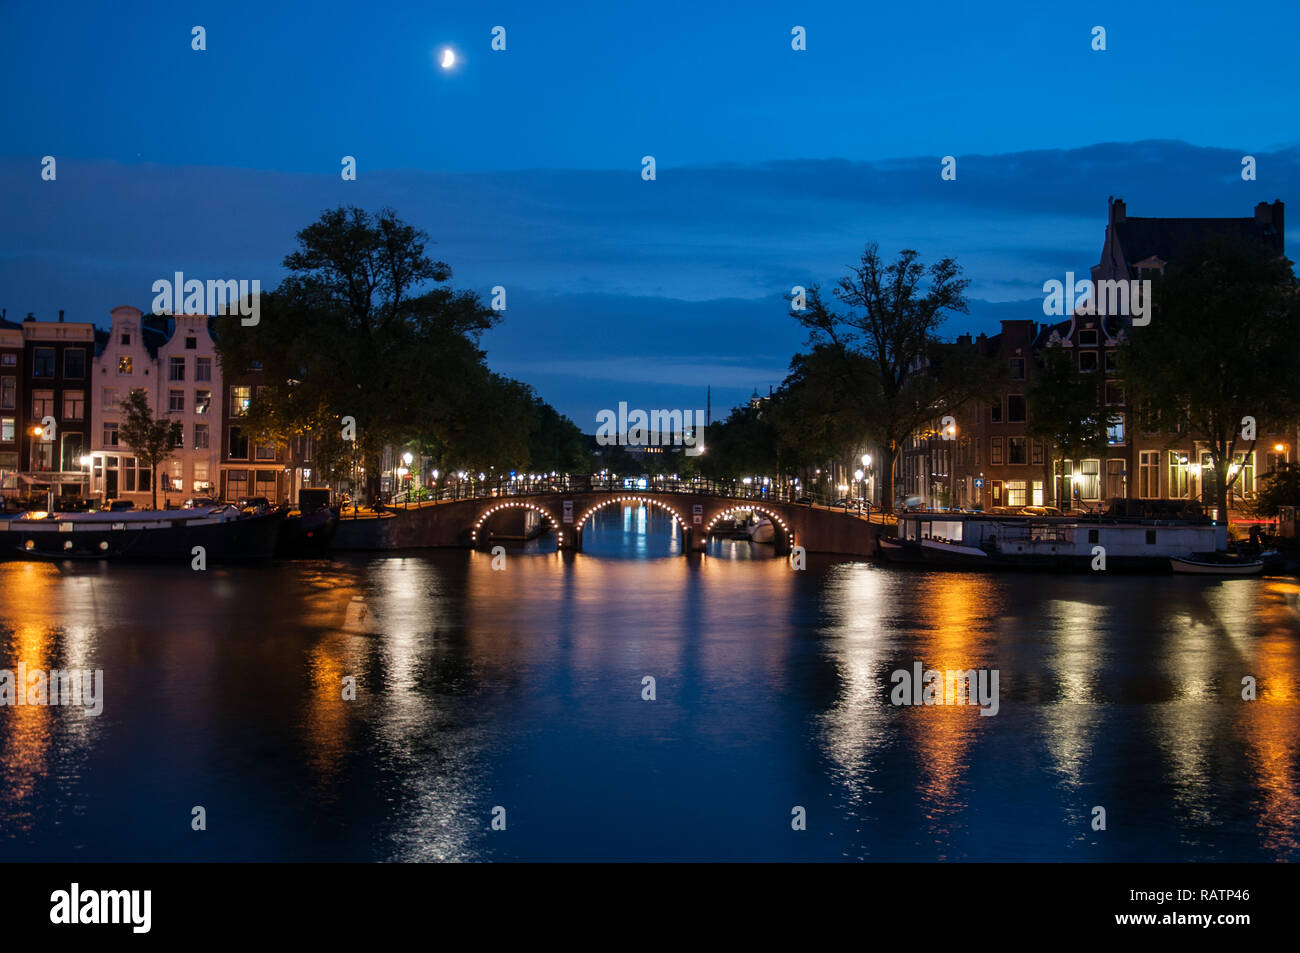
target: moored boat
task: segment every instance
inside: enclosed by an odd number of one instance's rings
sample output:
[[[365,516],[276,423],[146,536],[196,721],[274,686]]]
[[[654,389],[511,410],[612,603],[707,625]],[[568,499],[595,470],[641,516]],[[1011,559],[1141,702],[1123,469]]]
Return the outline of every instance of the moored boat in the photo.
[[[747,535],[752,542],[759,543],[770,543],[774,541],[775,535],[775,529],[771,520],[765,517],[760,517],[747,528]]]
[[[1264,569],[1264,560],[1259,558],[1245,558],[1222,553],[1208,553],[1185,557],[1170,557],[1171,570],[1176,573],[1221,576],[1245,576],[1259,574]]]
[[[1195,506],[1171,504],[1149,507],[1157,516],[1131,515],[1126,501],[1118,501],[1107,513],[1070,515],[1051,512],[1046,508],[1029,512],[985,514],[948,511],[905,512],[899,517],[897,534],[879,539],[880,554],[889,561],[955,569],[1038,569],[1072,571],[1098,571],[1169,572],[1171,558],[1188,558],[1226,548],[1226,527],[1204,517]]]
[[[81,559],[105,558],[168,561],[194,559],[196,547],[202,547],[206,561],[254,560],[272,556],[286,514],[281,510],[258,515],[241,515],[231,506],[183,510],[114,511],[87,513],[26,513],[0,524],[0,551],[6,558]]]

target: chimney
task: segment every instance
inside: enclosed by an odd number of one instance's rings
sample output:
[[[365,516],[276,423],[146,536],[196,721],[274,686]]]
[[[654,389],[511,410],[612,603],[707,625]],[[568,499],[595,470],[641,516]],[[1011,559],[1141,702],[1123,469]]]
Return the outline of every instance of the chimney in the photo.
[[[1124,200],[1111,197],[1109,201],[1110,205],[1110,223],[1115,224],[1126,220],[1126,204]]]
[[[58,323],[64,323],[64,317],[65,313],[64,309],[59,309],[58,316]]]

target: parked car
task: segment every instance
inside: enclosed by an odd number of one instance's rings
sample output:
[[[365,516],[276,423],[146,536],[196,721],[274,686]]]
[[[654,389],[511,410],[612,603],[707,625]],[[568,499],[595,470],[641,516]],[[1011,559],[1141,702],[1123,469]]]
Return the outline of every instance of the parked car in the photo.
[[[185,500],[181,507],[184,509],[189,509],[215,507],[222,505],[219,501],[206,497],[196,497]]]

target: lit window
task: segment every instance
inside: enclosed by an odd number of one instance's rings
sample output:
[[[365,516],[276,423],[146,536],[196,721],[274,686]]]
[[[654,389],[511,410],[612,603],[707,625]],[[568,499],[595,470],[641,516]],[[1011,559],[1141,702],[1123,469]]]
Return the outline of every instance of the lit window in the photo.
[[[118,373],[122,375],[131,375],[133,372],[133,362],[131,356],[120,356],[118,363]]]
[[[1122,445],[1126,442],[1125,438],[1124,427],[1125,423],[1123,414],[1118,414],[1107,427],[1107,442],[1111,445]]]
[[[1028,488],[1027,481],[1009,481],[1005,482],[1006,502],[1008,506],[1021,507],[1028,505]]]
[[[85,415],[85,392],[80,390],[66,390],[63,395],[63,417],[67,420],[83,420]]]

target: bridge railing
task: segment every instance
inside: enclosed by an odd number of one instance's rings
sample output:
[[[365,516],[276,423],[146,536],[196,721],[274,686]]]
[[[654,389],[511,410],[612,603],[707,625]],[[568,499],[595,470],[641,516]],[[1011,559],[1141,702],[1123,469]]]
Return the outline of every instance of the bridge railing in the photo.
[[[702,479],[619,478],[596,475],[558,475],[552,476],[489,480],[444,480],[440,486],[400,492],[392,497],[386,506],[403,509],[421,505],[464,500],[588,492],[634,493],[643,492],[700,495],[748,501],[828,506],[866,515],[872,512],[871,504],[858,500],[835,499],[792,483],[770,481],[766,483]]]

